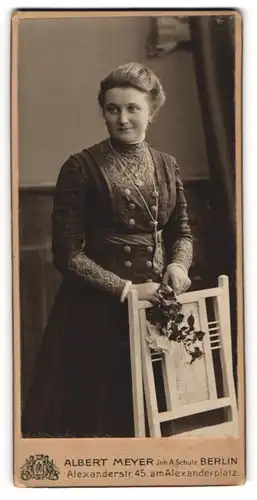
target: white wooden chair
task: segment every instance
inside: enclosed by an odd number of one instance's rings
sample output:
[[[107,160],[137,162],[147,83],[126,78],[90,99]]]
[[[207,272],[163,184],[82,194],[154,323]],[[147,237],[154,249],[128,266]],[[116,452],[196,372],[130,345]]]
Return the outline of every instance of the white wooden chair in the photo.
[[[149,302],[139,301],[136,290],[129,291],[128,300],[130,339],[135,436],[144,437],[146,433],[145,426],[145,405],[146,409],[150,436],[161,437],[161,423],[171,421],[171,427],[176,429],[177,424],[183,422],[184,417],[195,417],[196,422],[190,430],[180,429],[179,435],[208,436],[225,436],[237,434],[237,406],[233,375],[231,337],[229,294],[228,280],[227,276],[220,276],[218,280],[218,287],[199,291],[188,292],[179,296],[178,300],[182,305],[185,318],[193,313],[196,328],[205,332],[201,345],[204,356],[200,359],[196,359],[192,364],[188,364],[187,354],[182,344],[172,341],[170,351],[160,352],[153,352],[146,340],[147,332],[146,309],[152,306]],[[166,406],[166,411],[160,411],[158,407],[153,364],[156,362],[161,363],[161,368]],[[223,409],[221,422],[210,425],[208,415],[213,417],[215,410]],[[199,415],[205,413],[203,425],[198,427]]]

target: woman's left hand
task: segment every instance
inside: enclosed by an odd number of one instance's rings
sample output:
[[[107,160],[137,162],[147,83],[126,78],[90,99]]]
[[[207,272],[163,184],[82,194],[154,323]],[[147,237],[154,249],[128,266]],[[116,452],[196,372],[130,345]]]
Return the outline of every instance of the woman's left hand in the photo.
[[[191,283],[191,281],[188,276],[182,265],[177,265],[179,264],[171,263],[173,264],[168,265],[162,281],[167,284],[171,286],[173,290],[176,294],[180,294],[186,292],[186,290],[190,287]]]

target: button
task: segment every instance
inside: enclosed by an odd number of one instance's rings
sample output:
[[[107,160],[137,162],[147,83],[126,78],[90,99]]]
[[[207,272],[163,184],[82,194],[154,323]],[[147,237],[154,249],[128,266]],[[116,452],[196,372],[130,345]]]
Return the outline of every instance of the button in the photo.
[[[146,250],[148,253],[152,253],[153,251],[153,247],[151,246],[147,246]]]
[[[131,220],[130,218],[128,222],[130,226],[134,226],[135,224],[135,219],[131,218]]]
[[[134,210],[135,208],[135,204],[133,203],[129,203],[128,207],[130,211],[131,210]]]
[[[149,225],[151,225],[153,227],[157,226],[158,222],[156,221],[151,221],[153,220],[149,221]]]
[[[154,204],[151,208],[151,209],[153,213],[157,213],[157,206],[155,205]]]
[[[131,192],[127,187],[124,191],[124,193],[127,197],[128,196],[132,193]]]
[[[130,261],[125,261],[124,265],[125,263],[125,267],[130,268],[132,267],[132,262]]]
[[[151,280],[153,279],[149,278],[145,280],[146,283],[150,283],[153,281]]]
[[[154,190],[152,193],[152,195],[154,198],[158,198],[159,194],[158,191]]]
[[[152,266],[152,262],[151,261],[147,261],[145,265],[146,265],[147,268],[151,268]]]
[[[131,252],[131,247],[127,245],[125,246],[124,247],[124,252],[129,253]]]

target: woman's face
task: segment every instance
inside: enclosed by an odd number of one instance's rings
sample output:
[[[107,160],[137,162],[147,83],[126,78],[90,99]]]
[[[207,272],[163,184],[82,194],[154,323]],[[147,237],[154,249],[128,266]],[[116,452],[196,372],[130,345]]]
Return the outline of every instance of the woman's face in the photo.
[[[149,122],[150,114],[150,105],[147,93],[142,92],[132,87],[117,87],[111,89],[106,92],[103,114],[108,131],[110,136],[126,143],[132,143],[137,141],[144,137]]]

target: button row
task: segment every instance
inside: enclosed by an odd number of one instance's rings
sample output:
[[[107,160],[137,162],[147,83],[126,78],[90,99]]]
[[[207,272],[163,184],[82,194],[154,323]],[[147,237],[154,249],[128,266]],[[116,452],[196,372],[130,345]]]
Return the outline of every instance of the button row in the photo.
[[[128,222],[128,223],[130,227],[134,227],[136,223],[136,221],[134,218],[130,218]],[[158,211],[158,209],[157,205],[152,205],[151,208],[153,215],[156,215]],[[132,211],[136,209],[136,205],[134,203],[130,202],[128,205],[129,210]],[[159,222],[151,220],[150,219],[149,224],[152,228],[153,227],[157,226]],[[129,197],[131,193],[130,189],[126,188],[124,191],[124,194],[128,197]],[[152,194],[152,195],[154,198],[158,198],[159,194],[156,190]]]
[[[125,261],[124,263],[125,267],[130,268],[132,267],[132,262],[130,261]],[[147,261],[146,260],[145,265],[148,269],[152,268],[152,263],[151,261]]]
[[[134,210],[136,207],[134,203],[129,203],[128,207],[130,210]],[[157,207],[158,206],[155,205],[151,206],[151,209],[154,214],[158,213],[157,212]]]
[[[130,218],[128,222],[128,223],[131,227],[135,226],[136,220],[134,218]],[[149,225],[152,227],[154,227],[158,225],[158,221],[155,221],[151,220],[150,222],[149,220]]]
[[[130,196],[131,192],[130,189],[126,188],[125,190],[124,188],[124,192],[125,196]],[[154,198],[158,198],[159,196],[159,192],[155,190],[152,193],[152,197]],[[141,187],[142,183],[140,180],[140,185]],[[139,186],[139,180],[137,185]]]
[[[129,245],[125,245],[124,248],[124,252],[126,253],[130,253],[132,249],[131,248]],[[147,245],[146,250],[148,253],[152,253],[154,249],[152,246],[148,246]]]

